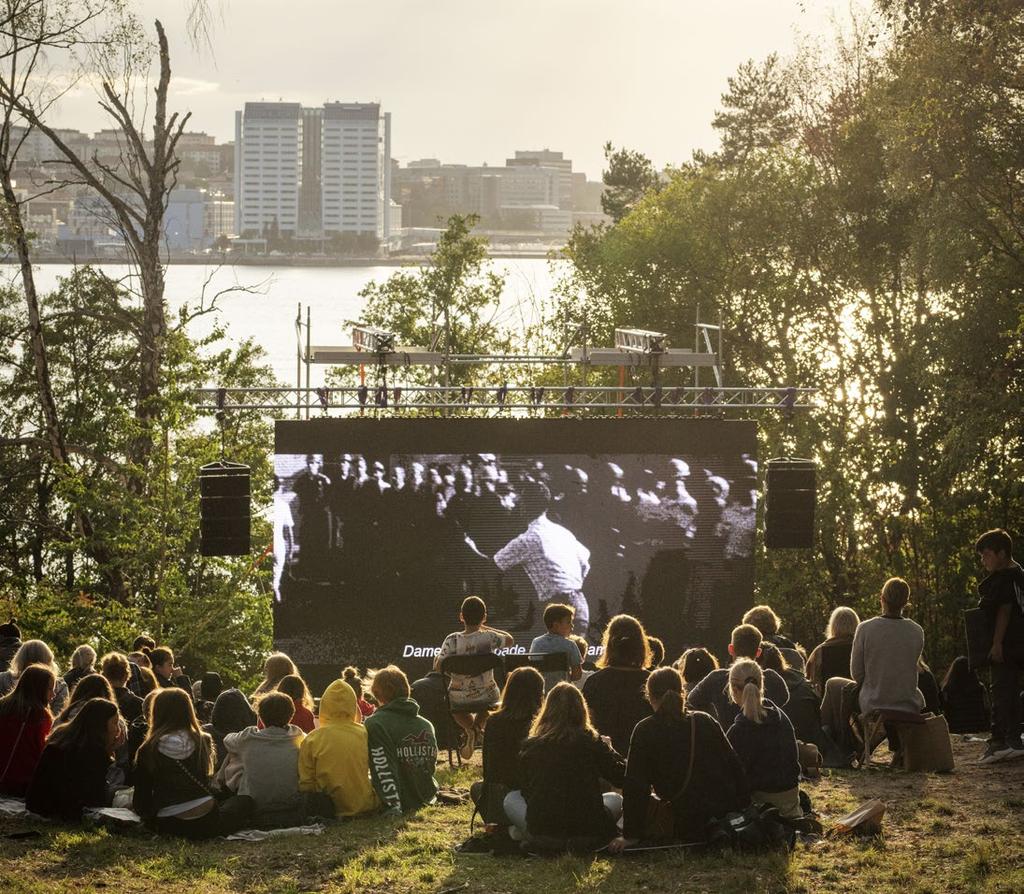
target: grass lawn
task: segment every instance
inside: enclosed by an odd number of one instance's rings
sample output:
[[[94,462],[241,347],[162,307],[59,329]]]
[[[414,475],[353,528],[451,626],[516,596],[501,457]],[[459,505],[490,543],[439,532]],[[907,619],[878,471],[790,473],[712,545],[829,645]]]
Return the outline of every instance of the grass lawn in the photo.
[[[21,822],[0,821],[0,893],[5,894],[48,894],[122,891],[197,894],[220,892],[495,892],[658,892],[681,891],[734,892],[917,892],[1024,892],[1024,761],[980,769],[971,763],[983,746],[956,742],[957,771],[949,776],[910,774],[882,769],[834,772],[808,790],[826,824],[868,798],[877,797],[889,805],[881,838],[831,840],[800,847],[791,855],[756,856],[727,853],[708,857],[672,851],[622,857],[536,859],[457,855],[451,849],[468,836],[469,807],[435,807],[405,818],[363,820],[332,825],[321,837],[297,837],[256,843],[219,841],[203,844]],[[444,785],[467,787],[480,772],[476,766],[453,772],[438,769]],[[7,835],[38,828],[41,837],[16,840]]]

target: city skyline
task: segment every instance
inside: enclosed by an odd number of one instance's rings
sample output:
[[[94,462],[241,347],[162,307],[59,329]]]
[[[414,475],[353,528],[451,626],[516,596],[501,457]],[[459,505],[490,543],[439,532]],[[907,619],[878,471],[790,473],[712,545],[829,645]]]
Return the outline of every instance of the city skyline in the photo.
[[[660,167],[687,160],[694,149],[714,149],[716,141],[710,122],[730,75],[748,58],[760,59],[771,52],[792,53],[797,43],[794,30],[827,41],[834,31],[833,16],[848,22],[851,4],[837,0],[725,0],[713,9],[645,0],[629,9],[607,0],[586,3],[570,0],[548,5],[529,0],[513,9],[480,11],[465,0],[451,0],[441,9],[402,4],[399,8],[339,8],[322,3],[307,4],[317,28],[280,29],[279,8],[264,0],[214,4],[213,52],[195,50],[188,44],[184,20],[187,5],[141,0],[139,17],[147,23],[159,15],[171,38],[173,108],[193,111],[190,129],[204,131],[225,142],[234,138],[234,112],[246,102],[283,100],[312,106],[328,100],[379,102],[391,111],[395,123],[392,156],[403,165],[420,158],[501,165],[513,148],[560,150],[593,181],[600,178],[605,140],[643,151]],[[88,100],[92,89],[83,86],[70,93],[57,112],[58,125],[92,132],[109,126],[100,109]]]

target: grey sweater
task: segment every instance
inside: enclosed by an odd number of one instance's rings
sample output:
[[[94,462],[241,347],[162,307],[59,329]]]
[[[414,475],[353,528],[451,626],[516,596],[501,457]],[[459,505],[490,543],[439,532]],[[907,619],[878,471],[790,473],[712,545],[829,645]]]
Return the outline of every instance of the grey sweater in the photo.
[[[854,680],[861,684],[859,700],[861,711],[865,713],[880,710],[894,710],[919,713],[926,702],[917,686],[919,661],[923,652],[924,631],[916,622],[906,618],[889,618],[879,616],[859,623],[854,637],[851,656],[851,672]]]
[[[305,734],[296,726],[290,724],[287,728],[273,727],[258,729],[253,726],[224,737],[224,744],[227,751],[240,757],[243,769],[237,794],[253,796],[258,810],[288,809],[298,805],[298,764],[299,748]]]

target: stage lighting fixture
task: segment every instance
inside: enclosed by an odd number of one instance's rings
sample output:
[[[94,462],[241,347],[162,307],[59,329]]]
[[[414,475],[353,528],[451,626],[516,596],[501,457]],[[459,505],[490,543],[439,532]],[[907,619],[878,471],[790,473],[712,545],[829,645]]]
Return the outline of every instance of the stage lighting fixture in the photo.
[[[617,328],[615,332],[615,347],[621,350],[651,354],[657,354],[664,353],[668,345],[668,334],[649,330]]]
[[[352,334],[353,344],[357,349],[378,354],[394,353],[396,341],[395,334],[371,325],[358,324],[353,327]]]

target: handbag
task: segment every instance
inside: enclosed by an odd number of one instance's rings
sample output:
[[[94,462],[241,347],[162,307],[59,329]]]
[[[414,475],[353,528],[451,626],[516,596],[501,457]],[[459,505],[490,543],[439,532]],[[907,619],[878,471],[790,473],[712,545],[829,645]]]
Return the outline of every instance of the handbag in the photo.
[[[649,799],[644,826],[644,840],[672,839],[675,837],[675,817],[672,805],[685,792],[691,781],[695,758],[696,722],[690,717],[690,750],[688,768],[683,784],[676,794],[670,798],[663,800],[652,792]]]

